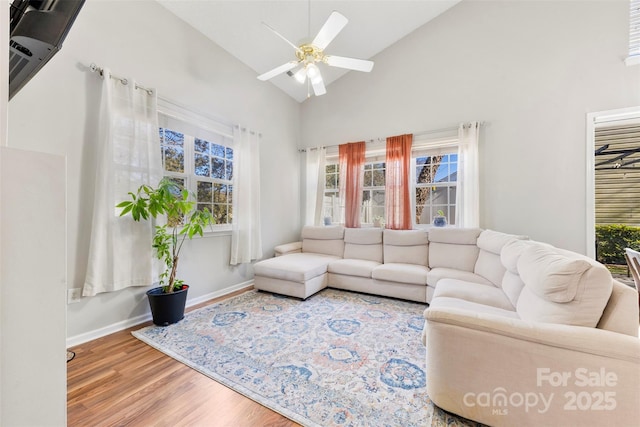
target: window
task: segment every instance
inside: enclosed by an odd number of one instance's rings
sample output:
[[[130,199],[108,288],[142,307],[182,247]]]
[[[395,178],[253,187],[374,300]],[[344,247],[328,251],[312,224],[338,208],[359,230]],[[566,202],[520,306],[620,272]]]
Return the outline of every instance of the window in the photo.
[[[412,159],[415,163],[415,177],[413,181],[415,185],[414,199],[415,213],[415,224],[431,224],[434,217],[442,212],[450,225],[455,223],[456,192],[457,180],[457,153],[449,153],[442,155],[422,156]]]
[[[208,209],[212,213],[216,223],[214,230],[229,230],[233,220],[232,202],[233,192],[234,154],[232,146],[232,129],[192,112],[165,105],[159,116],[160,127],[159,131],[164,175],[190,191],[195,196],[198,210]]]
[[[375,163],[365,163],[364,168],[363,193],[363,204],[361,212],[361,223],[366,224],[372,224],[376,218],[385,218],[385,163]]]
[[[414,213],[414,224],[419,227],[431,225],[434,217],[442,211],[449,224],[455,224],[458,156],[457,151],[457,138],[452,137],[443,139],[425,142],[415,141],[412,153],[412,168],[415,175],[411,177],[412,187],[410,191]],[[363,202],[361,210],[361,223],[369,225],[381,218],[384,223],[385,215],[385,169],[384,156],[379,148],[375,150],[368,150],[367,156],[370,160],[363,166]],[[344,206],[340,205],[339,188],[339,167],[333,154],[328,154],[325,172],[325,186],[323,216],[331,218],[331,223],[342,223]]]
[[[213,215],[217,225],[232,224],[232,201],[233,149],[215,142],[209,141],[164,128],[159,128],[160,136],[164,174],[191,192],[196,195],[197,207],[200,210],[208,209]]]

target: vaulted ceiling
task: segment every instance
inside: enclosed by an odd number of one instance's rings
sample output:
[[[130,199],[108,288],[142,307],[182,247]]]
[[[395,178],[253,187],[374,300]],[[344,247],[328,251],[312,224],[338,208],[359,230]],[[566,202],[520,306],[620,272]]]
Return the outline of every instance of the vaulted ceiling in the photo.
[[[239,0],[157,0],[163,6],[206,36],[256,72],[256,76],[295,59],[294,49],[262,24],[266,23],[296,46],[313,39],[332,11],[337,10],[348,18],[349,22],[325,51],[333,55],[369,59],[456,4],[461,0],[383,0],[317,1],[297,0],[279,1],[263,0],[259,1]],[[307,98],[309,91],[306,84],[301,84],[287,74],[282,74],[263,84],[273,84],[299,102],[303,102]],[[331,90],[330,83],[349,72],[358,73],[321,64],[320,68],[327,90]]]

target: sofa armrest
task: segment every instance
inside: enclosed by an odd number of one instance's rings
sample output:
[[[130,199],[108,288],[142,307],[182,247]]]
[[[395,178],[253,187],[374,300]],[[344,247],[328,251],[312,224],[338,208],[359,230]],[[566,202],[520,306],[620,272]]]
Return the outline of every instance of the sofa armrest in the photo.
[[[285,244],[279,245],[274,248],[275,256],[280,256],[291,253],[298,253],[302,252],[302,242],[300,241],[298,242],[293,242]]]
[[[478,313],[454,307],[433,307],[425,311],[426,360],[427,394],[437,406],[467,418],[497,427],[517,425],[526,426],[634,425],[640,417],[640,389],[637,384],[640,373],[640,339],[628,335],[588,327],[535,323],[488,313]]]

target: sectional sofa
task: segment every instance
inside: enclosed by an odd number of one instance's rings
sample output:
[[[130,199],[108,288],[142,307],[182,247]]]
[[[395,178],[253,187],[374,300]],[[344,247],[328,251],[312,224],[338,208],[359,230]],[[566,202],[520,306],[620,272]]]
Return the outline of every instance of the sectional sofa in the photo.
[[[304,299],[326,287],[376,294],[427,303],[423,340],[426,345],[427,391],[430,399],[441,408],[470,419],[491,425],[636,425],[640,417],[640,341],[638,337],[638,307],[636,290],[614,280],[606,268],[590,258],[521,236],[480,229],[440,228],[400,231],[373,228],[347,229],[340,227],[305,227],[302,231],[302,241],[278,246],[274,257],[254,264],[254,288]]]

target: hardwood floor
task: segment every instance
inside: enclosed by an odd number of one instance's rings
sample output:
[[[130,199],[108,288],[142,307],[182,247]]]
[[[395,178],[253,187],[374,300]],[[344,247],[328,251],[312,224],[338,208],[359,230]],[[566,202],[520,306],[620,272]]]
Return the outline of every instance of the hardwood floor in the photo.
[[[130,332],[145,325],[138,326],[71,348],[76,354],[75,358],[67,363],[67,409],[69,426],[232,426],[268,426],[272,427],[297,426],[294,422],[222,385],[145,344],[133,337]],[[199,305],[194,309],[240,293],[240,292]]]

